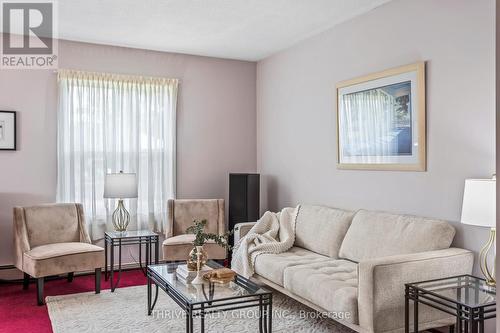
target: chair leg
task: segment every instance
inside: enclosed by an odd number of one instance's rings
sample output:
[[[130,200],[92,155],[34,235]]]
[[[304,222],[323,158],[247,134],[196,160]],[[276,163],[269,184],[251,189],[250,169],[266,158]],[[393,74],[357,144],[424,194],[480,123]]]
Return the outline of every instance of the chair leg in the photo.
[[[37,277],[37,303],[39,306],[44,305],[44,295],[43,291],[44,287],[44,279],[43,277],[39,277],[38,279]]]
[[[68,273],[67,277],[67,281],[70,282],[72,282],[74,278],[74,272],[69,272],[71,273]]]
[[[100,293],[101,285],[101,268],[96,268],[95,271],[95,293],[98,294]]]
[[[27,290],[29,287],[30,278],[29,274],[25,273],[24,272],[23,281],[23,290]]]

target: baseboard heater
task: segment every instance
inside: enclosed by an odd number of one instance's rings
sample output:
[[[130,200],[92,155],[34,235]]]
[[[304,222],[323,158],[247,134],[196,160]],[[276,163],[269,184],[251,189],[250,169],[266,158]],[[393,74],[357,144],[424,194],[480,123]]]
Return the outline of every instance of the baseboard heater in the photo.
[[[0,268],[0,270],[8,270],[16,268],[14,265],[1,265]]]
[[[139,263],[128,263],[126,264],[122,264],[122,271],[123,271],[135,269],[141,268],[140,267]],[[75,272],[75,276],[78,276],[94,274],[94,271],[84,271],[80,272]],[[2,265],[4,266],[0,266],[0,271],[3,270],[18,269],[13,265]],[[7,280],[3,279],[0,278],[0,282],[5,283],[11,283],[22,282],[22,279],[11,280]],[[49,279],[54,279],[65,278],[66,274],[60,274],[62,275],[47,277]],[[115,265],[115,273],[119,272],[118,271],[118,265]],[[160,259],[159,264],[164,263],[167,261],[161,260]],[[103,266],[102,271],[104,274],[104,268]]]

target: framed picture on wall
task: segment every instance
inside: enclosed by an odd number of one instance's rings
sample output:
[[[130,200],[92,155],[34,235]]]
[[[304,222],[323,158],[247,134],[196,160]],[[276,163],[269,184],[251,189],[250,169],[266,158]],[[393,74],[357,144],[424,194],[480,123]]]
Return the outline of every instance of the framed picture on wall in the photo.
[[[338,168],[343,169],[420,171],[426,171],[426,122],[425,99],[425,62],[420,62],[349,80],[337,84],[337,120]]]
[[[0,111],[0,150],[16,150],[16,112],[12,111]]]

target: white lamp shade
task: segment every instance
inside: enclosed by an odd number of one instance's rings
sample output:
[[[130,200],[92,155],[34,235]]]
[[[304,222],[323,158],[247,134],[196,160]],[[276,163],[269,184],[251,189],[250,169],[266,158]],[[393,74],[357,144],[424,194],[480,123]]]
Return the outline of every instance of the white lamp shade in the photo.
[[[135,173],[115,173],[113,174],[107,174],[105,178],[104,194],[104,198],[137,198],[138,192],[137,178]]]
[[[466,179],[465,184],[462,210],[461,221],[462,223],[472,225],[492,228],[496,227],[496,179]]]

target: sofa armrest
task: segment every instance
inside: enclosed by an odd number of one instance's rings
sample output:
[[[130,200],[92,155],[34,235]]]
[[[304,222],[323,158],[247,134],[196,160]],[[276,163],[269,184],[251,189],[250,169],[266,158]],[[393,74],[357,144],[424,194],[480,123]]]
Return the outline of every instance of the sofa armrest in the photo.
[[[257,222],[246,222],[242,223],[237,223],[234,228],[234,244],[237,244],[241,238],[243,238]]]
[[[372,332],[380,332],[404,328],[405,296],[405,284],[415,282],[448,277],[471,273],[473,264],[473,253],[467,250],[455,248],[372,259],[359,262],[358,283],[358,300],[359,322],[360,326]],[[424,329],[426,323],[442,320],[450,317],[445,313],[424,306],[420,308],[419,321]]]

